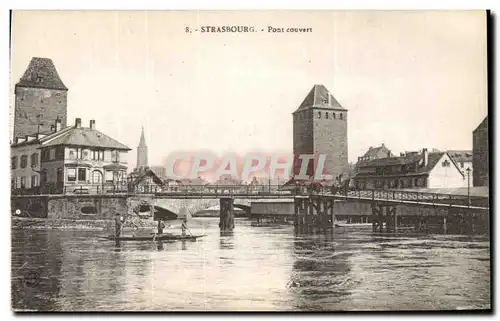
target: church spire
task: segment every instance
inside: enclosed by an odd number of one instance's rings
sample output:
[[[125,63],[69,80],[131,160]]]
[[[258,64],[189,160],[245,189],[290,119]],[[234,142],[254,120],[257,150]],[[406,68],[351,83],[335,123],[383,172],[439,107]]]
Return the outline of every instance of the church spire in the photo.
[[[140,137],[140,141],[137,150],[137,162],[136,167],[138,170],[142,168],[143,169],[147,167],[148,167],[148,150],[145,139],[144,131],[144,127],[142,127],[141,135]]]
[[[144,128],[142,125],[142,130],[140,140],[139,146],[145,146],[147,147],[145,140],[144,133]]]

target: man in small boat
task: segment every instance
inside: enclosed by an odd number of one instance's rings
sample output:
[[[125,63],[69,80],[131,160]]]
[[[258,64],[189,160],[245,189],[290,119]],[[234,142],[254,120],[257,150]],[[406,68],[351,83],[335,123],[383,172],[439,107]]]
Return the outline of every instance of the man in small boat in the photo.
[[[162,220],[159,220],[158,223],[158,230],[157,234],[161,235],[162,233],[163,235],[163,229],[166,227]]]
[[[185,217],[183,220],[182,218],[181,226],[182,236],[186,236],[187,224],[187,220]]]
[[[115,237],[118,238],[121,236],[122,228],[123,224],[125,220],[124,216],[118,213],[117,212],[115,219]]]

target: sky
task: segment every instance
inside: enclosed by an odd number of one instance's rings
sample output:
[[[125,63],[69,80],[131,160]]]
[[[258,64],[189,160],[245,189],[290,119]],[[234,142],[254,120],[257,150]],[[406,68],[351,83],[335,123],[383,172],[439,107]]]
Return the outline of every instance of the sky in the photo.
[[[172,152],[207,150],[220,154],[232,152],[244,154],[250,151],[292,152],[292,114],[315,84],[324,84],[348,112],[348,159],[355,162],[370,147],[384,144],[395,153],[424,148],[445,150],[472,149],[472,132],[487,115],[487,65],[486,14],[482,11],[88,11],[14,11],[12,16],[11,55],[11,119],[13,114],[14,86],[34,56],[52,58],[62,80],[68,88],[68,124],[73,124],[76,117],[80,117],[84,126],[93,118],[98,129],[133,149],[128,156],[129,165],[134,166],[142,126],[144,126],[150,165],[165,164],[166,157]],[[186,33],[186,27],[196,29],[205,26],[254,26],[258,33]],[[269,25],[276,28],[313,28],[309,33],[267,33]]]

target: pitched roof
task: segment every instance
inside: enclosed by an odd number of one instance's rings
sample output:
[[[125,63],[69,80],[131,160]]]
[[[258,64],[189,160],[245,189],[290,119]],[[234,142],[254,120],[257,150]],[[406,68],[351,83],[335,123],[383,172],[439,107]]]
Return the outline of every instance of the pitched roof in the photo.
[[[132,184],[134,186],[138,184],[143,178],[148,177],[152,177],[154,183],[155,183],[162,186],[164,185],[164,182],[149,168],[141,168],[141,169],[134,171],[133,172],[129,174],[129,177],[133,179]]]
[[[64,133],[72,128],[73,127],[67,127],[57,132],[53,131],[49,132],[43,132],[39,134],[38,139],[28,140],[26,140],[16,143],[15,142],[11,144],[11,147],[17,147],[27,145],[35,144],[39,144],[49,140],[52,138],[56,137],[59,135]],[[35,134],[31,135],[27,136],[36,137],[37,135]]]
[[[42,145],[45,146],[68,145],[76,146],[95,147],[124,150],[131,150],[130,148],[110,137],[95,129],[71,126],[41,139]]]
[[[488,116],[485,117],[485,118],[478,126],[473,132],[475,132],[481,130],[488,130]]]
[[[456,162],[472,162],[472,158],[473,154],[471,150],[451,150],[447,151],[448,155]]]
[[[393,155],[387,147],[383,144],[381,146],[377,147],[370,147],[367,152],[363,155],[363,158],[371,159],[376,158],[386,158],[389,152],[392,158]]]
[[[423,163],[423,153],[415,153],[404,156],[385,158],[362,161],[358,162],[357,167],[382,167],[398,165],[403,165],[412,164],[416,163],[421,164]],[[409,175],[420,174],[424,174],[430,172],[437,164],[446,152],[429,152],[428,155],[428,159],[427,166],[418,166],[415,171],[410,172],[406,173]],[[463,174],[458,167],[457,163],[454,159],[450,157],[453,164],[457,169],[459,173]],[[358,176],[365,176],[365,174],[358,174]],[[399,173],[398,176],[404,175],[405,174]],[[367,175],[373,175],[372,173]]]
[[[401,165],[412,164],[418,162],[423,159],[423,154],[411,154],[405,156],[375,159],[371,160],[361,161],[359,162],[358,167],[383,167],[388,166]],[[418,168],[416,172],[427,172],[431,170],[437,163],[444,153],[442,152],[436,153],[428,153],[428,166]]]
[[[413,163],[419,161],[423,155],[415,153],[416,154],[411,154],[403,156],[398,157],[382,158],[367,160],[360,160],[357,164],[358,167],[377,167],[386,166],[401,165]],[[429,158],[431,154],[435,154],[433,153],[429,153]]]
[[[338,110],[348,110],[343,108],[340,104],[333,96],[324,85],[319,84],[315,84],[300,106],[295,112],[305,110],[314,107],[324,108]]]
[[[16,85],[22,87],[27,87],[44,88],[51,89],[68,90],[60,78],[52,60],[48,58],[33,57],[26,70],[24,74]]]

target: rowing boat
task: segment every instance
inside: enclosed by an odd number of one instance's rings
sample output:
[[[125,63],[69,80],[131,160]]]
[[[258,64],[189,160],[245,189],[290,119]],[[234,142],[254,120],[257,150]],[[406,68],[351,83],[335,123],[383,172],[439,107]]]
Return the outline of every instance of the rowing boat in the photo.
[[[151,241],[166,240],[164,241],[173,240],[191,240],[195,241],[198,237],[199,238],[206,236],[207,235],[189,235],[181,236],[183,235],[162,234],[164,235],[148,236],[122,236],[117,238],[117,237],[111,235],[109,236],[102,237],[102,238],[107,240],[122,241]]]

